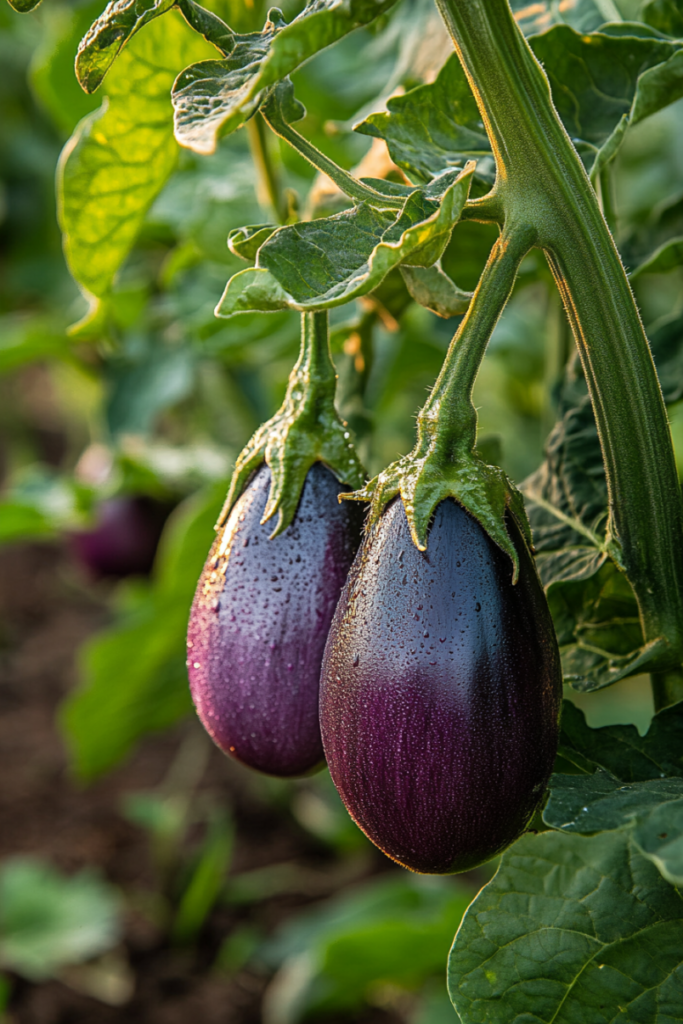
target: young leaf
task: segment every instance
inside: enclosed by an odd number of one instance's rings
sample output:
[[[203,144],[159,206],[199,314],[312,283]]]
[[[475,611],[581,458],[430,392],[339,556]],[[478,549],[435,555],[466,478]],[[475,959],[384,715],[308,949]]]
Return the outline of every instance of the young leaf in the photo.
[[[641,737],[634,725],[612,725],[594,729],[587,725],[582,711],[569,701],[565,701],[563,706],[560,751],[563,757],[585,770],[592,771],[597,767],[605,769],[625,783],[673,776],[683,778],[683,704],[677,704],[663,709],[655,715],[646,735]]]
[[[504,854],[497,874],[472,903],[457,934],[449,959],[449,991],[463,1024],[530,1024],[543,1021],[555,1024],[608,1024],[615,1021],[672,1024],[679,1019],[683,988],[683,955],[679,941],[683,924],[683,898],[631,844],[625,834],[617,832],[590,838],[548,832],[523,838]]]
[[[130,252],[147,211],[176,166],[178,147],[174,139],[169,91],[178,69],[207,51],[207,44],[192,33],[179,15],[171,15],[163,22],[156,23],[132,41],[109,78],[107,98],[100,109],[83,120],[62,153],[58,173],[59,212],[67,261],[74,277],[91,298],[91,305],[108,294],[116,273]]]
[[[267,94],[268,89],[289,75],[312,56],[357,28],[369,23],[393,6],[396,0],[355,0],[351,3],[334,0],[310,0],[303,11],[290,23],[286,22],[277,8],[273,8],[262,31],[236,37],[236,44],[227,59],[206,61],[187,68],[178,78],[173,91],[176,137],[181,145],[205,154],[214,152],[218,139],[236,129],[253,114]]]
[[[402,263],[427,268],[439,259],[459,218],[468,194],[473,169],[472,165],[459,174],[447,172],[426,189],[412,191],[399,212],[378,210],[364,203],[335,216],[284,227],[274,232],[259,249],[256,268],[239,272],[230,279],[216,311],[218,317],[251,310],[269,311],[286,308],[313,311],[341,305],[374,289],[392,269]]]

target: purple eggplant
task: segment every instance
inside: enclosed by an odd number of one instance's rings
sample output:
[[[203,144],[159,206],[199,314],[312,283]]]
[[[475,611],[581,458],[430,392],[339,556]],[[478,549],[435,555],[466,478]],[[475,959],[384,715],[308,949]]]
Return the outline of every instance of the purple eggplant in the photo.
[[[263,464],[236,502],[210,553],[195,594],[188,631],[188,668],[193,699],[203,725],[222,750],[244,764],[265,773],[282,777],[299,776],[320,768],[324,762],[318,715],[319,677],[325,642],[338,598],[360,542],[363,510],[349,503],[338,504],[337,496],[342,488],[333,474],[319,461],[309,469],[295,517],[287,530],[270,540],[273,523],[260,524],[270,489],[271,471]]]
[[[470,869],[502,851],[525,830],[545,791],[556,753],[562,688],[559,654],[551,617],[532,559],[512,519],[508,523],[520,560],[520,579],[512,586],[511,563],[474,518],[451,498],[439,503],[430,530],[427,551],[418,551],[411,538],[402,501],[396,498],[365,541],[350,572],[331,627],[322,668],[320,701],[323,744],[332,778],[351,816],[376,845],[401,865],[422,873],[449,873]]]
[[[91,530],[75,532],[70,535],[70,545],[77,559],[94,579],[109,576],[118,577],[149,573],[152,568],[157,547],[165,522],[171,510],[171,506],[144,496],[123,496],[105,500],[98,506],[95,525]]]

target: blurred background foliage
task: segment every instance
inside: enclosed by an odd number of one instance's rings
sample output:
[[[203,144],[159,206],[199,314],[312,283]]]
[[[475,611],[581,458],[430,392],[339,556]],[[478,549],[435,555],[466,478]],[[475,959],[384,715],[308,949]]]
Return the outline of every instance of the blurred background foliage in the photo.
[[[49,543],[69,552],[73,586],[90,591],[106,608],[106,625],[80,648],[77,686],[60,707],[59,722],[73,779],[89,783],[123,762],[143,738],[192,716],[184,662],[187,613],[236,456],[257,426],[277,409],[299,346],[297,313],[247,314],[222,322],[212,314],[228,277],[243,266],[225,245],[229,230],[274,216],[254,162],[248,128],[222,141],[213,157],[180,151],[173,173],[150,209],[112,292],[108,330],[68,333],[88,306],[65,268],[53,184],[60,151],[78,123],[102,102],[80,91],[72,71],[76,46],[102,4],[51,1],[25,17],[0,6],[0,476],[0,544]],[[233,872],[233,853],[240,840],[232,808],[200,786],[209,753],[201,735],[190,726],[162,783],[150,790],[129,789],[117,813],[145,835],[155,878],[144,893],[121,892],[96,874],[63,875],[41,860],[8,860],[0,865],[0,1004],[10,1006],[15,980],[57,977],[115,1007],[131,999],[135,980],[121,950],[125,902],[142,905],[169,945],[193,946],[217,907],[230,908],[232,927],[213,948],[210,967],[217,977],[232,977],[247,969],[270,979],[263,1002],[264,1024],[292,1024],[300,1020],[404,1020],[416,1024],[437,1024],[455,1019],[445,991],[445,958],[461,915],[486,873],[459,879],[419,879],[390,869],[349,821],[326,774],[294,784],[235,776],[247,799],[289,822],[323,858],[320,873],[291,859]],[[331,322],[340,411],[350,423],[371,474],[413,446],[415,420],[457,325],[413,303],[397,271],[373,295],[333,311]],[[299,130],[344,167],[402,180],[383,144],[351,129],[395,92],[433,80],[451,50],[434,9],[414,1],[319,55],[293,76],[297,95],[308,110]],[[573,346],[554,286],[540,253],[524,263],[511,301],[494,334],[475,389],[482,452],[520,482],[537,468],[556,415],[560,380]],[[680,100],[632,130],[612,167],[616,235],[631,266],[658,241],[677,235],[683,189],[683,106]],[[341,207],[339,194],[292,150],[271,135],[265,142],[291,208],[314,218]],[[644,731],[652,713],[649,690],[637,677],[593,696],[573,695],[593,725],[632,720]],[[678,265],[639,274],[632,284],[650,332],[683,317],[682,271]],[[460,287],[473,289],[495,236],[492,228],[465,222],[457,226],[441,264]],[[212,0],[210,6],[240,32],[261,28],[267,10],[262,0]],[[277,923],[259,914],[258,906],[285,893],[299,897]],[[683,475],[683,399],[669,406],[679,469]],[[617,3],[624,17],[635,16],[638,4]],[[282,5],[288,18],[303,5],[292,0]],[[418,16],[421,32],[408,30]]]

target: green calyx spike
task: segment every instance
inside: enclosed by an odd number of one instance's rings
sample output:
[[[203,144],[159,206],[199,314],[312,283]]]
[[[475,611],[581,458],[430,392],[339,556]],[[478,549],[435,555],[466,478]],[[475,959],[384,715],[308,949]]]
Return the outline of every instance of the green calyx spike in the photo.
[[[342,495],[344,499],[371,501],[368,529],[377,523],[388,503],[399,494],[403,502],[413,541],[419,550],[426,550],[429,525],[435,509],[442,500],[452,497],[474,516],[494,542],[510,557],[513,567],[513,583],[518,582],[519,558],[505,521],[508,512],[513,515],[527,543],[531,547],[531,533],[521,494],[500,468],[486,464],[476,451],[477,414],[472,402],[472,388],[491,333],[512,289],[519,264],[535,241],[528,231],[503,232],[494,246],[468,311],[453,340],[434,388],[418,419],[417,442],[413,451],[391,465],[360,490]]]
[[[283,531],[292,523],[309,469],[317,461],[324,462],[343,484],[360,487],[367,477],[353,446],[348,426],[340,419],[335,408],[336,373],[329,351],[328,312],[302,314],[302,337],[299,357],[290,375],[285,399],[279,411],[258,429],[238,457],[227,497],[215,529],[224,525],[232,507],[255,470],[265,461],[271,472],[270,492],[261,522],[265,523],[278,512],[278,517],[271,539]]]

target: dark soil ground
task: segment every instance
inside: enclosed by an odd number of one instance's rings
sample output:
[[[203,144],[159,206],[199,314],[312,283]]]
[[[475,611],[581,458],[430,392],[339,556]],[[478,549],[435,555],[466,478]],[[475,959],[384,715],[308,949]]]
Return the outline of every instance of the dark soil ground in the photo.
[[[182,751],[204,750],[197,796],[209,794],[214,803],[232,808],[236,825],[235,853],[230,871],[235,874],[269,865],[288,864],[291,881],[265,900],[235,904],[219,901],[191,946],[173,946],[154,911],[128,909],[124,944],[107,961],[119,980],[115,1005],[83,993],[84,983],[77,970],[63,980],[33,985],[15,976],[6,1020],[12,1024],[256,1024],[262,1020],[261,1003],[270,980],[267,970],[250,967],[220,971],[215,958],[224,938],[245,922],[267,936],[277,924],[316,899],[330,895],[345,884],[390,867],[380,854],[340,859],[300,827],[286,809],[279,809],[235,766],[210,745],[205,749],[197,722],[189,720],[167,734],[147,739],[128,762],[96,784],[83,789],[70,778],[64,749],[54,719],[60,701],[76,682],[75,654],[82,641],[107,622],[106,589],[85,587],[64,550],[47,545],[0,549],[0,859],[23,854],[39,855],[69,874],[90,864],[125,892],[129,909],[160,901],[162,888],[145,831],[126,820],[121,811],[124,794],[157,788]],[[348,1017],[325,1018],[327,1024],[395,1024],[403,1019],[392,1010],[374,1009]]]

